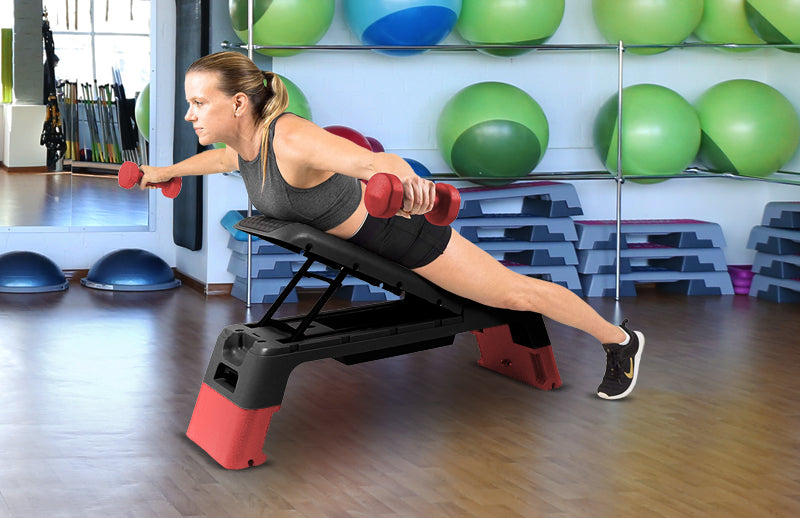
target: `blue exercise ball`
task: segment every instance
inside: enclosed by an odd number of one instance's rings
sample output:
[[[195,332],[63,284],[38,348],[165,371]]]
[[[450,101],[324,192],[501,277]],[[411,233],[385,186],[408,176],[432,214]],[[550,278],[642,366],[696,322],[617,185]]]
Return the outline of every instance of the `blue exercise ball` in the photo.
[[[14,251],[0,255],[0,293],[35,293],[61,291],[68,289],[68,283],[61,269],[51,260],[45,256],[34,252],[20,251]]]
[[[180,286],[181,282],[175,278],[172,269],[162,259],[148,251],[137,249],[122,249],[107,254],[98,260],[89,271],[87,277],[81,279],[81,284],[86,287],[103,290],[120,291],[154,291],[170,289]]]
[[[425,165],[418,161],[414,159],[410,158],[403,158],[412,168],[417,175],[421,177],[426,177],[431,176],[431,172]]]
[[[425,46],[436,45],[452,31],[461,11],[462,0],[343,0],[346,23],[363,44],[383,46],[390,45]],[[385,54],[403,56],[425,52],[415,50],[378,51]]]

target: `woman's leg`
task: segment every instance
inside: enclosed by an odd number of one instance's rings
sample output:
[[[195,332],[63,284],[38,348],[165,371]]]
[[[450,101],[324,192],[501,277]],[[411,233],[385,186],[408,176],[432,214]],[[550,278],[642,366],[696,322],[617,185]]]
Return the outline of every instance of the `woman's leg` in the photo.
[[[513,272],[474,244],[464,238],[454,230],[450,241],[444,253],[431,263],[413,271],[450,292],[489,306],[513,310],[537,312],[554,320],[586,332],[602,343],[622,343],[627,335],[618,327],[605,320],[584,301],[568,289],[554,283],[533,278]]]

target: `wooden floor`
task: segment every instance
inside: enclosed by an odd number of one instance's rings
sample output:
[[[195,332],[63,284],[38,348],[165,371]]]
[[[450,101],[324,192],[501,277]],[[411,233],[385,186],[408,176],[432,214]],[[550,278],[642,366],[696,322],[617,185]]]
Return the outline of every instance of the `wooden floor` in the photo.
[[[0,227],[52,226],[63,227],[89,227],[102,226],[135,227],[147,226],[149,217],[148,192],[137,188],[128,190],[119,187],[115,174],[72,174],[68,172],[51,173],[47,172],[10,172],[0,167]]]
[[[549,321],[548,325],[564,385],[554,391],[541,391],[476,366],[479,351],[472,335],[460,335],[453,346],[349,367],[330,359],[301,365],[292,373],[281,410],[274,416],[265,445],[268,463],[245,471],[225,471],[184,436],[215,337],[226,324],[258,319],[265,308],[256,305],[249,316],[242,302],[225,297],[207,298],[187,287],[156,293],[117,293],[89,290],[74,283],[66,293],[0,296],[0,517],[483,517],[725,517],[800,516],[800,313],[798,306],[741,297],[683,297],[646,289],[617,306],[612,299],[589,299],[608,318],[626,317],[648,334],[639,387],[629,399],[612,403],[594,397],[605,365],[601,348],[586,336]]]

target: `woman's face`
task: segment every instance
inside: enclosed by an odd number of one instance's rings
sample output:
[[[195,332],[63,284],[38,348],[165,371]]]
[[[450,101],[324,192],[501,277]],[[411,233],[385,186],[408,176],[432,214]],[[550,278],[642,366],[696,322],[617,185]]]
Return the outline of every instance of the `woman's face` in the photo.
[[[213,72],[191,72],[185,75],[185,94],[189,106],[185,115],[185,120],[191,122],[201,145],[207,145],[226,141],[235,128],[237,106],[233,97],[229,97],[217,88],[218,82],[217,74]]]

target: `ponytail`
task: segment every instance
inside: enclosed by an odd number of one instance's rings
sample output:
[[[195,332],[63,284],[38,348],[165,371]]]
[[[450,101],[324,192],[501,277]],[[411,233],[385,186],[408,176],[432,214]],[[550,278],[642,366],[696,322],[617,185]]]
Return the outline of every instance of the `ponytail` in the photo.
[[[260,119],[263,129],[261,146],[262,166],[262,188],[266,181],[268,141],[269,127],[273,120],[285,111],[289,103],[288,92],[283,82],[278,75],[273,72],[267,71],[262,71],[262,84],[266,91],[265,101],[261,110]]]

